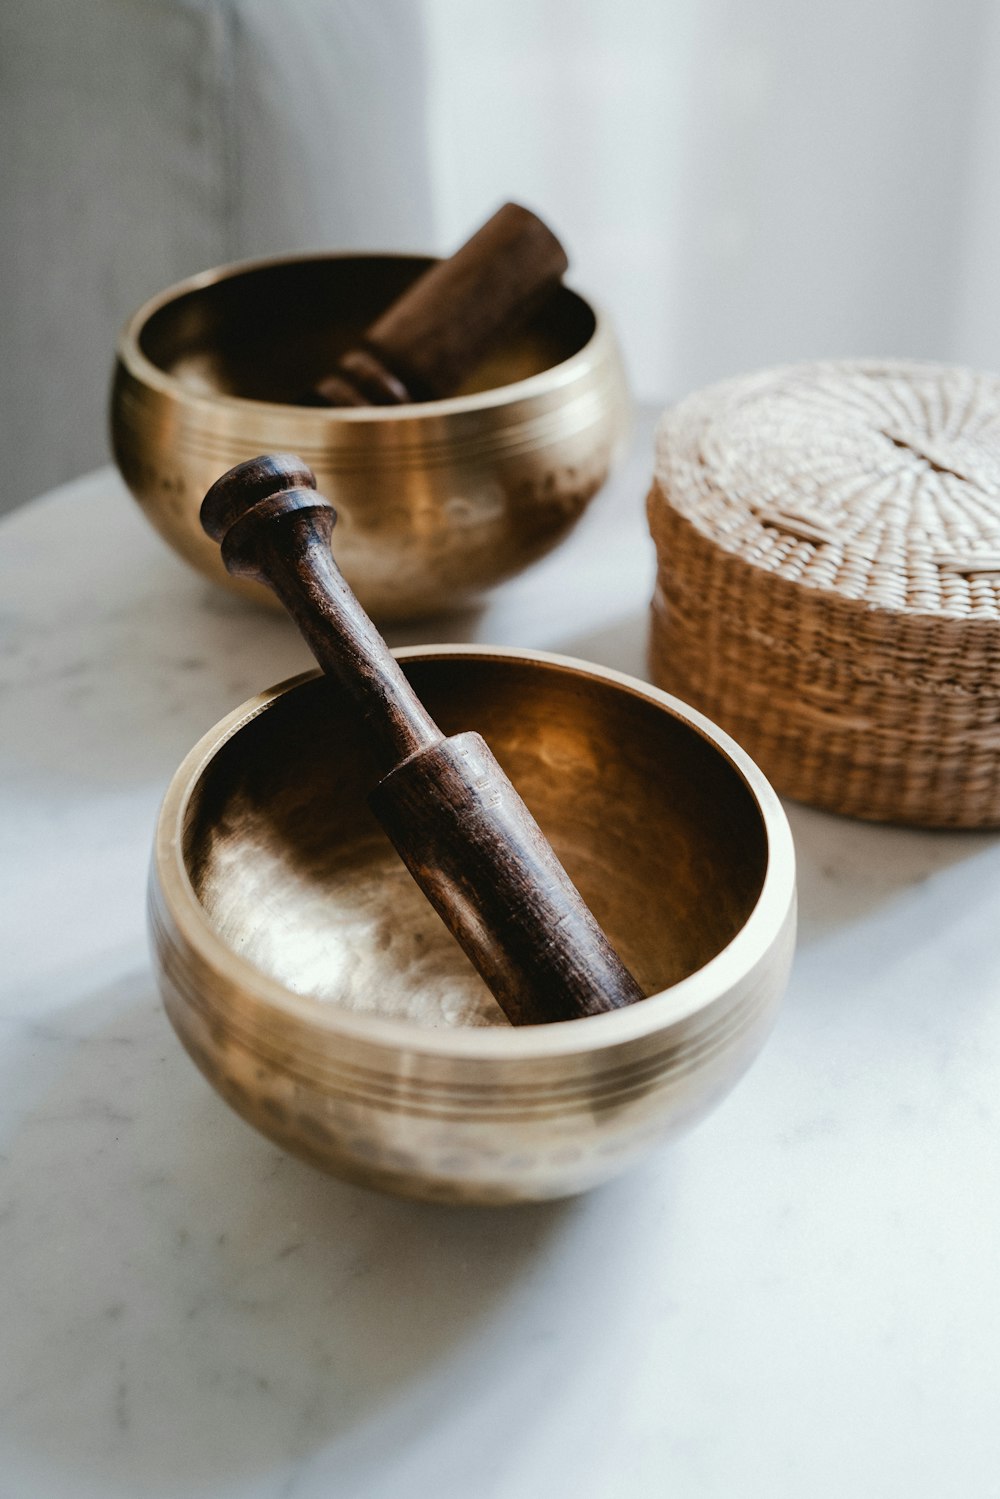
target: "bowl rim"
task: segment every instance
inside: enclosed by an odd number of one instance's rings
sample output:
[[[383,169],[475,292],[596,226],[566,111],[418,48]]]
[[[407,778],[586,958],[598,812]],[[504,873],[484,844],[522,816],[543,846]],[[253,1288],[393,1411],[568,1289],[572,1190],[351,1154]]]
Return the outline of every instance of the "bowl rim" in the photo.
[[[389,422],[425,420],[494,409],[557,390],[573,382],[589,368],[595,353],[613,341],[609,320],[601,306],[564,281],[563,286],[591,312],[595,327],[586,342],[566,359],[525,378],[483,392],[391,406],[328,408],[259,400],[223,392],[209,393],[187,388],[179,378],[158,367],[141,348],[141,336],[151,317],[184,295],[257,271],[298,263],[366,259],[435,261],[441,258],[414,251],[357,251],[346,249],[255,257],[214,266],[170,285],[146,300],[126,321],[116,343],[116,360],[135,381],[189,406],[210,411],[222,410],[288,413],[323,424],[377,427]]]
[[[634,1041],[663,1030],[711,1006],[749,976],[774,948],[795,908],[796,883],[794,846],[790,826],[777,794],[755,762],[725,731],[683,701],[633,676],[569,656],[522,648],[463,643],[403,647],[392,652],[400,661],[472,659],[526,662],[605,682],[666,709],[719,750],[749,790],[761,818],[766,841],[766,868],[760,893],[744,925],[713,959],[685,978],[631,1006],[595,1016],[535,1026],[432,1028],[412,1021],[341,1009],[336,1004],[292,991],[229,948],[213,928],[191,882],[182,854],[185,815],[197,782],[220,749],[280,697],[323,674],[316,668],[289,677],[242,703],[207,731],[183,760],[168,785],[157,821],[150,875],[157,878],[162,899],[181,936],[208,967],[245,992],[266,1012],[346,1039],[431,1056],[482,1061],[516,1061],[586,1053]]]

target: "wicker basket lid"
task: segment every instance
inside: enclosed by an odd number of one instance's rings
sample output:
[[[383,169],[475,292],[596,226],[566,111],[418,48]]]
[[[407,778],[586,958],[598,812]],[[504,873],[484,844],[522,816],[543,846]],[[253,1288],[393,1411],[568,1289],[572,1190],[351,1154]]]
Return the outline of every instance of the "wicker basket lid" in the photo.
[[[658,430],[655,481],[662,496],[716,545],[781,578],[880,608],[985,620],[1000,620],[1000,377],[931,363],[868,361],[826,361],[781,368],[720,384],[691,396],[666,414]],[[655,499],[650,520],[656,530]]]

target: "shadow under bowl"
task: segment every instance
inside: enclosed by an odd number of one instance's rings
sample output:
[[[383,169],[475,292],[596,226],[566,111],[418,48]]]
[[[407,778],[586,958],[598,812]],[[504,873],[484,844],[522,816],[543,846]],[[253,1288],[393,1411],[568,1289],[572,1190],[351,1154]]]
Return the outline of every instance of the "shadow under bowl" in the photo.
[[[549,551],[572,527],[602,483],[629,430],[629,404],[618,348],[606,318],[578,294],[562,286],[528,326],[508,338],[460,393],[448,399],[401,406],[333,409],[295,404],[361,331],[430,264],[429,257],[333,254],[257,261],[208,271],[161,293],[134,314],[119,340],[111,399],[111,443],[121,474],[150,521],[177,552],[202,573],[265,604],[272,597],[261,585],[228,578],[215,545],[201,530],[198,514],[202,496],[223,471],[239,462],[269,451],[296,452],[314,469],[319,488],[339,512],[334,548],[339,565],[367,610],[382,621],[413,619],[463,605]]]
[[[347,703],[330,680],[311,674],[280,685],[238,709],[206,735],[174,775],[161,812],[151,874],[150,912],[159,980],[169,1018],[198,1066],[239,1114],[281,1145],[340,1177],[434,1201],[497,1202],[550,1198],[582,1191],[618,1173],[650,1146],[694,1120],[730,1088],[760,1047],[786,982],[794,942],[795,878],[792,838],[781,805],[760,771],[722,731],[669,695],[627,676],[569,659],[509,649],[451,646],[399,651],[404,670],[446,733],[480,728],[648,997],[623,1011],[548,1025],[513,1028],[409,877],[366,806],[372,775]]]

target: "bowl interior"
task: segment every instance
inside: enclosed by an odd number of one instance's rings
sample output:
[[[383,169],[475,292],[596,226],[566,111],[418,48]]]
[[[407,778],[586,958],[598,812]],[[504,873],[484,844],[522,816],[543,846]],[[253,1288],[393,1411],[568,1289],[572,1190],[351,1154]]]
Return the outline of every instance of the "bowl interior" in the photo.
[[[761,811],[742,776],[714,744],[660,705],[621,685],[553,664],[484,657],[440,658],[405,661],[406,673],[446,733],[474,727],[483,733],[626,962],[650,994],[695,972],[725,947],[747,920],[760,893],[767,865],[767,836]],[[215,931],[230,948],[294,992],[351,1009],[433,1025],[507,1025],[507,1020],[412,881],[365,805],[374,776],[346,704],[330,681],[317,677],[286,690],[224,743],[205,768],[188,802],[182,852],[196,894]]]
[[[270,262],[227,273],[206,285],[180,292],[154,310],[139,332],[140,348],[150,362],[196,392],[234,395],[268,402],[295,402],[312,383],[328,372],[338,353],[434,261],[425,257],[348,255]],[[595,330],[595,315],[583,299],[563,286],[530,324],[510,336],[477,370],[460,394],[497,388],[541,372],[571,357],[586,345]]]

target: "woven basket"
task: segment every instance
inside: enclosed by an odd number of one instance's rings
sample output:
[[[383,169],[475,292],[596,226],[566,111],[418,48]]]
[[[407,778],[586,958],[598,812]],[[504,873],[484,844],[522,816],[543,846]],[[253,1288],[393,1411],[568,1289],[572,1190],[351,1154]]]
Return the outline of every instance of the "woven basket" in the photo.
[[[796,365],[730,381],[695,394],[663,416],[648,515],[658,554],[658,582],[652,608],[651,664],[654,681],[706,712],[746,746],[782,794],[862,818],[936,826],[977,827],[1000,824],[1000,377],[930,364],[864,361]]]

